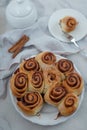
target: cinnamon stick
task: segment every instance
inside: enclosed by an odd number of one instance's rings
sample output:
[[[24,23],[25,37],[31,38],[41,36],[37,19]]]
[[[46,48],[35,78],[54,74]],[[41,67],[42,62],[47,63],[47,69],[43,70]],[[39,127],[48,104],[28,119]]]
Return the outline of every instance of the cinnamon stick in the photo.
[[[20,42],[16,45],[17,47],[18,48],[16,49],[15,49],[16,47],[13,47],[12,51],[13,50],[15,50],[14,53],[12,56],[12,58],[15,58],[16,56],[22,49],[25,44],[29,39],[29,36],[28,38],[25,34],[24,36]]]
[[[24,39],[29,38],[28,36],[24,35],[12,46],[12,47],[8,49],[8,52],[12,53],[16,51],[17,48],[18,50],[18,47],[22,44]],[[22,43],[21,44],[21,42],[22,42]]]

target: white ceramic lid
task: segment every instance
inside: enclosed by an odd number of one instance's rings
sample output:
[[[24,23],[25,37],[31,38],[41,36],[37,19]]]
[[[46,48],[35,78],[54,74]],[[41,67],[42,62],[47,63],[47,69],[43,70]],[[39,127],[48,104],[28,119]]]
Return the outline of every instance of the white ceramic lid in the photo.
[[[23,17],[28,15],[32,12],[33,6],[29,0],[12,0],[8,6],[9,12],[12,16],[17,17]]]

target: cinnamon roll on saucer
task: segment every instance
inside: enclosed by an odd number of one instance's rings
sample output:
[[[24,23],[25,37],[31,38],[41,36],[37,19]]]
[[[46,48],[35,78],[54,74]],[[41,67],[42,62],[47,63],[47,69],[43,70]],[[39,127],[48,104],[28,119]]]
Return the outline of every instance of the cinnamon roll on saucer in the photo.
[[[78,22],[77,22],[76,18],[70,16],[66,16],[60,20],[59,23],[60,26],[62,30],[63,31],[68,33],[75,30],[77,26]]]
[[[47,67],[51,67],[49,66],[56,62],[56,56],[51,52],[41,52],[43,53],[39,53],[35,58],[39,63],[42,69],[46,68]]]
[[[55,65],[58,70],[59,71],[64,74],[66,75],[67,74],[75,71],[75,69],[72,61],[67,59],[63,59],[63,58],[59,60],[55,63]]]
[[[80,95],[83,89],[84,83],[84,82],[81,76],[79,76],[81,75],[75,72],[73,72],[67,75],[65,80],[63,82],[64,86],[70,91],[68,92],[72,92],[76,94],[76,95]]]
[[[21,64],[20,65],[20,70],[26,73],[27,74],[32,71],[41,71],[41,68],[38,62],[38,61],[35,60],[35,57],[31,58],[30,58],[26,60],[23,60]]]
[[[26,92],[28,88],[28,82],[29,84],[28,77],[25,73],[18,71],[18,68],[12,76],[10,82],[10,87],[14,96],[17,96],[15,97],[19,98],[23,97]]]
[[[65,97],[68,92],[66,88],[64,88],[66,87],[61,84],[55,83],[52,87],[48,89],[44,96],[45,102],[53,106],[58,106],[63,99]]]
[[[32,72],[28,74],[29,80],[29,91],[34,91],[37,92],[35,91],[42,93],[44,88],[44,80],[43,73],[40,71],[34,71],[36,72]]]
[[[79,100],[78,96],[77,96],[73,93],[68,93],[58,106],[59,114],[59,115],[64,116],[68,116],[74,113],[77,109],[79,104]]]
[[[39,112],[40,112],[41,109],[43,105],[43,99],[40,93],[36,92],[26,92],[24,96],[22,97],[20,101],[17,101],[17,104],[20,109],[21,109],[24,114],[29,115],[35,115]]]
[[[56,82],[60,84],[62,80],[64,77],[64,75],[59,72],[56,68],[57,67],[52,66],[50,67],[48,67],[43,70],[44,80],[45,84],[43,93],[47,93],[45,92],[49,89],[48,88],[52,87],[55,82],[56,84]]]

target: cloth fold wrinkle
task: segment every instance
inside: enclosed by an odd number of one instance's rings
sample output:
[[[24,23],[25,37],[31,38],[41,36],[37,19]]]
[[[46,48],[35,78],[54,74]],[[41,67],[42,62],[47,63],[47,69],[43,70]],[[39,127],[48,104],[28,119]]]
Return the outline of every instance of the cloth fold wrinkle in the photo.
[[[63,52],[67,46],[65,47],[61,42],[56,39],[52,37],[51,37],[50,33],[47,32],[47,29],[48,17],[42,17],[44,18],[40,18],[36,24],[30,28],[24,29],[19,29],[8,32],[0,36],[0,40],[4,43],[2,43],[2,48],[0,52],[0,58],[4,58],[3,59],[5,62],[0,61],[0,68],[3,68],[4,70],[4,65],[6,69],[7,67],[7,70],[0,71],[0,80],[1,78],[0,82],[2,82],[1,80],[6,79],[7,78],[13,73],[16,68],[24,58],[31,57],[32,55],[36,55],[36,54],[41,52],[42,51],[49,51],[56,52],[61,51]],[[11,54],[6,51],[8,51],[7,49],[12,45],[10,44],[14,44],[23,34],[24,36],[24,34],[29,36],[30,37],[30,41],[26,43],[25,48],[23,48],[23,52],[22,50],[14,59],[11,58]],[[43,26],[42,27],[42,22],[45,25]],[[34,45],[33,46],[33,47],[30,46]],[[6,53],[3,53],[4,52]]]

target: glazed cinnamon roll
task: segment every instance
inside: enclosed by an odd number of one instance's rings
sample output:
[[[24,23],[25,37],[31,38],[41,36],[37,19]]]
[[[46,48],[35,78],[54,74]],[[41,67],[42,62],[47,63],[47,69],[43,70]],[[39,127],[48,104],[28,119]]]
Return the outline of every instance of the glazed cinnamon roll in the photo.
[[[43,99],[40,93],[36,92],[27,92],[21,99],[21,100],[17,102],[17,104],[21,110],[22,110],[24,114],[31,115],[36,115],[41,109],[43,105]]]
[[[75,71],[74,66],[72,62],[73,61],[71,61],[67,59],[61,59],[55,63],[56,68],[62,73],[67,74],[71,72]]]
[[[29,91],[37,91],[41,93],[43,92],[44,86],[44,80],[43,73],[39,71],[35,71],[37,72],[33,72],[28,75],[29,79]]]
[[[38,62],[39,61],[36,61],[34,57],[23,61],[20,65],[20,70],[28,74],[30,71],[41,71],[41,68]]]
[[[75,93],[76,95],[80,95],[83,89],[84,83],[83,79],[82,78],[79,74],[75,72],[76,73],[72,73],[68,74],[66,78],[63,82],[63,83],[69,91]]]
[[[50,66],[51,65],[56,62],[56,57],[53,53],[49,52],[43,52],[39,54],[34,58],[39,62],[39,63],[42,68],[43,69]]]
[[[76,19],[75,18],[70,16],[65,16],[67,17],[62,18],[59,23],[61,27],[62,31],[66,32],[70,32],[74,30],[75,30],[76,27],[78,23]]]
[[[29,80],[28,82],[28,77],[25,73],[16,71],[12,76],[10,82],[10,87],[12,91],[13,95],[19,98],[23,97],[28,88],[28,84]]]
[[[62,80],[64,77],[65,76],[61,74],[55,67],[52,66],[43,70],[44,80],[45,84],[43,93],[46,93],[47,89],[51,87],[52,85],[53,87],[53,84],[57,82],[58,83],[60,84]]]
[[[77,110],[79,103],[79,98],[73,93],[68,93],[62,101],[58,106],[58,108],[60,115],[64,116],[68,116],[72,114]]]
[[[45,94],[44,99],[46,100],[44,101],[51,105],[55,106],[59,106],[58,105],[63,99],[66,95],[68,93],[65,87],[61,84],[60,84],[57,83],[53,85],[53,87],[49,88]]]

